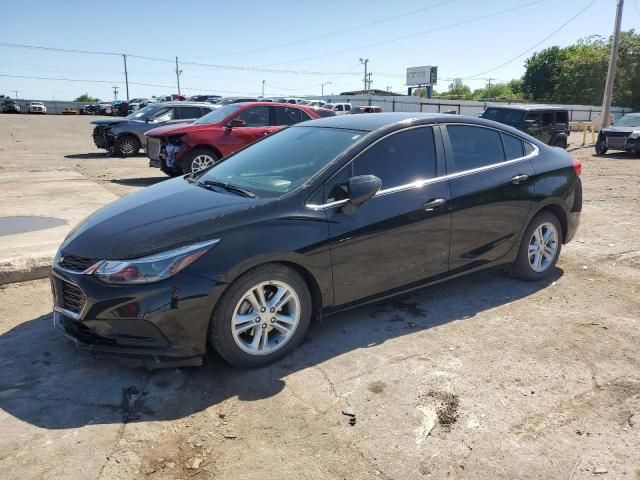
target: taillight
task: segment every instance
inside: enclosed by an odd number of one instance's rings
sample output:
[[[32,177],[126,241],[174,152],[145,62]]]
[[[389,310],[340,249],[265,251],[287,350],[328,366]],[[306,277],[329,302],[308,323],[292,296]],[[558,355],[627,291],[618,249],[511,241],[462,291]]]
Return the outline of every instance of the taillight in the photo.
[[[572,158],[573,167],[577,175],[579,176],[581,175],[582,167],[581,161],[575,158]]]

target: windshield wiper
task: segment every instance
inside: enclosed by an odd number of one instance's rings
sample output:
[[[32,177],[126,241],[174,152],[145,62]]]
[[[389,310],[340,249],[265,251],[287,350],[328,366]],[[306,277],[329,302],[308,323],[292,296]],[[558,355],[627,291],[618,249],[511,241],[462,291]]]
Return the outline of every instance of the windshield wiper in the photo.
[[[207,187],[218,187],[233,193],[235,193],[245,197],[252,198],[256,197],[255,193],[229,183],[212,180],[205,180],[197,183],[202,186]]]

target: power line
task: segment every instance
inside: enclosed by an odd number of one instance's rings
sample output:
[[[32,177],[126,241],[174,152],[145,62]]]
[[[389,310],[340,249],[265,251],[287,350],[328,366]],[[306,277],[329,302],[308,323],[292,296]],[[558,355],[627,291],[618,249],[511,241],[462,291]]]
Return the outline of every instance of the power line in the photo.
[[[310,57],[302,58],[269,64],[260,65],[254,68],[268,67],[293,63],[298,63],[341,54],[392,43],[424,35],[475,22],[514,11],[545,2],[546,0],[537,0],[514,7],[511,7],[497,12],[442,26],[415,33],[356,47],[332,52]]]
[[[583,13],[594,4],[598,0],[592,0],[583,8],[577,13],[559,27],[552,32],[541,40],[530,47],[516,56],[497,66],[490,69],[474,75],[466,77],[462,79],[472,79],[490,73],[503,67],[511,63],[520,58],[534,49],[549,39],[568,25]]]
[[[254,49],[237,52],[206,56],[190,57],[193,58],[213,58],[229,56],[234,56],[262,52],[275,49],[299,45],[305,43],[334,36],[379,24],[387,22],[436,8],[437,7],[451,3],[458,0],[447,0],[433,5],[397,15],[380,19],[375,21],[328,33],[292,42]]]

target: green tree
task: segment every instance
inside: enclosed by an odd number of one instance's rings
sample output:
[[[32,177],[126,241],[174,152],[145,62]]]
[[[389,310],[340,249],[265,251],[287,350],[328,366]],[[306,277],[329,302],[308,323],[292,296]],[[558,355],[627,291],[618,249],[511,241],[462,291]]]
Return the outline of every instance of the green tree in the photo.
[[[461,78],[455,78],[449,86],[447,92],[444,94],[447,96],[454,96],[460,98],[466,98],[471,97],[471,89],[468,85],[464,84]]]
[[[88,103],[93,102],[97,102],[100,100],[97,98],[91,97],[86,91],[85,93],[78,97],[73,101],[77,102],[81,102]]]
[[[546,101],[552,101],[563,63],[566,57],[565,50],[557,46],[554,46],[541,51],[534,53],[525,63],[526,70],[522,80],[522,90],[526,98],[533,100]]]

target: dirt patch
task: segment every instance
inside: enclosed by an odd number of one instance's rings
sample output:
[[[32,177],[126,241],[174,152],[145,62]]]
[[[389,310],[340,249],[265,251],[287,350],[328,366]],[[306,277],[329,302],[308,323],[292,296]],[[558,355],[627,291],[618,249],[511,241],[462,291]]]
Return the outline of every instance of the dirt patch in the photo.
[[[369,383],[368,387],[367,387],[369,391],[373,393],[378,394],[382,393],[385,389],[387,385],[385,382],[379,381],[376,381]]]
[[[437,401],[436,412],[439,425],[446,429],[450,429],[452,425],[456,423],[458,419],[459,398],[456,395],[448,392],[434,391],[429,391],[426,396]]]

